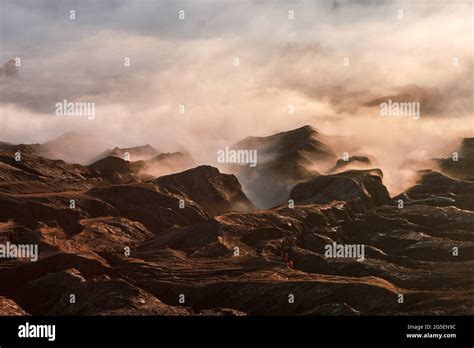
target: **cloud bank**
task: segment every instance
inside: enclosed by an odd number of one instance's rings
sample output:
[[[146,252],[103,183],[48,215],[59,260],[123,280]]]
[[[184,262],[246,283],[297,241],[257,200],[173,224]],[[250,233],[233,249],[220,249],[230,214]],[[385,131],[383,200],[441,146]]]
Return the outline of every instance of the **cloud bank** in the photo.
[[[473,135],[473,41],[472,4],[468,1],[445,2],[379,1],[339,1],[340,7],[329,1],[97,1],[20,1],[0,0],[0,63],[16,57],[21,57],[20,77],[16,79],[0,78],[0,140],[14,142],[42,142],[74,129],[103,138],[113,146],[131,146],[148,143],[164,151],[188,149],[199,162],[215,161],[215,149],[223,148],[248,135],[264,135],[309,124],[328,134],[349,135],[363,151],[376,156],[383,170],[398,172],[386,180],[394,187],[401,187],[406,180],[401,168],[407,159],[422,160],[437,156],[454,147],[460,137]],[[378,108],[368,105],[378,98],[404,93],[420,101],[422,114],[419,120],[382,118]],[[95,102],[96,115],[95,119],[57,117],[53,105],[64,100]],[[76,19],[69,19],[71,9],[75,11]],[[123,66],[126,58],[130,58],[130,67]],[[289,105],[294,107],[295,113],[288,114]],[[294,19],[289,19],[289,11],[293,11]],[[435,90],[434,98],[426,92]],[[184,11],[184,19],[179,18],[180,11]]]

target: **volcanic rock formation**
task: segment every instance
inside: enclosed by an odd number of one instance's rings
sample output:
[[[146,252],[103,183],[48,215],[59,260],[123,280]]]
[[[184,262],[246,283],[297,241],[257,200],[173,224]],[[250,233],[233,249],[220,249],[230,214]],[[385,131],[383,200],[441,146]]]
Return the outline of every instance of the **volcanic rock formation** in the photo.
[[[237,176],[222,173],[214,167],[202,166],[156,178],[140,174],[144,160],[130,162],[115,156],[108,156],[88,166],[40,157],[32,146],[1,143],[0,149],[0,315],[314,315],[421,314],[474,315],[474,185],[462,163],[472,155],[472,141],[465,139],[459,152],[463,161],[441,160],[439,170],[421,170],[418,182],[400,195],[390,198],[380,169],[353,170],[328,175],[309,169],[323,161],[332,169],[336,164],[336,156],[317,140],[319,134],[309,126],[263,138],[247,138],[240,148],[259,148],[258,175],[243,166]],[[258,211],[244,193],[237,177],[241,177],[259,196],[271,192],[262,202],[283,204]],[[5,257],[5,245],[38,246],[37,262],[27,257]],[[363,258],[327,254],[327,248],[334,245],[364,246]],[[294,296],[294,304],[287,301],[290,294]],[[70,294],[75,294],[75,304],[70,301]]]

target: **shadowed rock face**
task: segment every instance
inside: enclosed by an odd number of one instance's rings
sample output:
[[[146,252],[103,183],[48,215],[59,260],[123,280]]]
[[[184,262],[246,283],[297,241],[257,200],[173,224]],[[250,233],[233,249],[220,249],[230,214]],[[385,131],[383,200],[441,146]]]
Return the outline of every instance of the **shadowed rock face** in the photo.
[[[457,152],[456,157],[454,155],[450,158],[440,159],[437,160],[440,170],[449,175],[456,178],[472,181],[474,181],[474,138],[464,138],[461,144],[460,148]]]
[[[131,175],[134,171],[132,166],[130,162],[126,161],[121,158],[113,156],[110,156],[99,160],[91,164],[89,167],[100,175],[105,177],[112,178],[115,174],[116,176],[123,175],[121,176]]]
[[[248,211],[256,209],[251,201],[246,197],[242,190],[240,183],[234,175],[220,173],[216,168],[209,166],[201,166],[179,173],[160,177],[150,182],[170,192],[186,196],[200,205],[212,216],[231,211]]]
[[[298,184],[292,190],[289,198],[294,200],[296,204],[327,204],[333,201],[341,201],[356,205],[360,205],[363,209],[367,210],[379,205],[390,203],[390,197],[386,188],[382,183],[382,172],[378,169],[363,171],[355,171],[355,170],[333,175],[319,176],[309,181]]]
[[[248,149],[257,150],[258,158],[258,165],[253,168],[247,165],[233,168],[246,190],[251,193],[250,199],[260,207],[267,208],[283,203],[287,197],[292,187],[299,182],[304,181],[318,174],[318,169],[327,167],[326,163],[335,160],[335,156],[330,149],[319,140],[319,132],[310,126],[305,126],[297,129],[265,137],[250,137],[243,140],[234,145],[233,149]]]
[[[125,217],[133,221],[138,221],[155,233],[175,225],[180,226],[200,222],[206,218],[206,213],[200,206],[180,195],[166,193],[159,188],[146,184],[130,184],[128,185],[119,185],[92,189],[89,194],[111,205],[115,208],[115,214]],[[184,207],[180,209],[180,203],[181,199],[184,203]]]
[[[405,197],[409,205],[418,202],[422,202],[426,205],[443,206],[454,206],[463,209],[472,211],[474,208],[474,182],[470,181],[455,179],[446,176],[440,173],[429,170],[421,172],[422,176],[416,185],[408,189],[405,195],[401,195],[400,199]]]
[[[474,315],[474,229],[473,182],[438,171],[421,171],[418,183],[397,197],[388,197],[381,170],[353,170],[331,175],[309,175],[294,187],[282,200],[294,199],[294,206],[284,204],[271,209],[257,210],[241,190],[241,185],[235,176],[221,173],[214,167],[203,166],[150,180],[139,175],[133,163],[111,156],[90,166],[73,165],[57,160],[47,160],[25,150],[21,161],[15,161],[15,145],[7,145],[0,150],[0,247],[10,243],[38,245],[38,260],[0,257],[0,315],[310,315],[425,314]],[[327,254],[328,245],[364,246],[363,259],[348,255]],[[291,155],[300,153],[298,144],[293,144],[283,132],[275,137],[276,143],[269,144],[263,139],[269,155],[283,142]],[[314,131],[304,128],[289,134],[308,134]],[[75,305],[71,304],[70,294],[75,294]],[[289,294],[294,295],[294,303],[289,302]],[[185,302],[180,301],[180,294],[185,294]],[[279,163],[268,157],[268,163]]]

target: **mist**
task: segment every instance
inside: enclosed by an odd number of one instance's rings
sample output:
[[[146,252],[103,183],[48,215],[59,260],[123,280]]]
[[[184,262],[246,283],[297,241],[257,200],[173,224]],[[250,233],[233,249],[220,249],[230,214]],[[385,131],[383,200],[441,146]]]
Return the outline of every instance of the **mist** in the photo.
[[[21,57],[19,78],[0,78],[0,140],[15,143],[42,143],[73,130],[84,136],[84,143],[79,139],[74,147],[82,156],[75,157],[63,151],[63,159],[75,162],[114,147],[128,147],[149,144],[162,152],[188,151],[196,163],[216,164],[216,151],[249,136],[264,136],[310,124],[326,136],[344,136],[330,144],[337,156],[366,154],[374,157],[384,173],[384,181],[393,195],[416,182],[416,170],[431,165],[430,158],[450,156],[462,137],[473,136],[473,63],[472,54],[473,28],[471,2],[438,3],[402,1],[385,2],[369,1],[358,2],[340,1],[340,8],[335,9],[330,1],[254,1],[154,2],[111,1],[107,6],[93,2],[50,1],[48,6],[38,6],[34,2],[1,0],[0,65],[15,57]],[[378,107],[368,106],[374,99],[403,94],[421,103],[421,117],[383,118]],[[63,100],[95,103],[96,117],[90,120],[83,117],[59,117],[54,114],[54,105]],[[36,28],[29,37],[14,21]],[[76,9],[76,20],[68,19],[70,9]],[[181,8],[186,14],[184,21],[178,18]],[[294,113],[288,113],[289,104],[294,107]],[[130,66],[123,66],[126,58],[130,60]],[[287,17],[294,10],[294,20]],[[436,90],[435,98],[428,92]],[[343,66],[345,57],[350,65]],[[101,139],[94,142],[85,138]]]

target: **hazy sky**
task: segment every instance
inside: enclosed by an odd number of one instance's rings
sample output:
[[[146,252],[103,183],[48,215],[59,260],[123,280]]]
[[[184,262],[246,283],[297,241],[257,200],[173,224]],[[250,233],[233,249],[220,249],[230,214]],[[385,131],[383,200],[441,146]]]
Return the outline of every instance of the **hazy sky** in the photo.
[[[130,146],[149,143],[164,151],[186,147],[198,160],[214,156],[213,149],[231,144],[247,135],[264,135],[309,124],[328,134],[352,135],[366,151],[380,158],[387,157],[385,166],[397,166],[407,158],[428,158],[443,151],[460,136],[472,135],[473,67],[473,1],[338,1],[339,6],[332,1],[223,1],[130,1],[0,0],[0,64],[14,57],[21,57],[20,79],[0,79],[0,140],[14,142],[42,142],[70,130],[80,130],[97,134],[117,146]],[[414,94],[423,98],[421,119],[387,119],[380,116],[378,108],[363,106],[374,99],[402,93]],[[78,117],[59,117],[54,114],[55,104],[63,99],[96,103],[96,116],[94,120]],[[295,114],[288,114],[288,104],[295,105]],[[131,67],[124,67],[124,57],[130,57]],[[179,20],[179,10],[185,10],[185,19]],[[180,104],[185,105],[185,114],[178,113]],[[240,67],[233,67],[234,58],[239,58]],[[70,20],[70,9],[75,11],[76,19]],[[349,66],[343,67],[343,58],[349,58]],[[289,11],[294,11],[294,19],[289,19]],[[455,56],[460,64],[452,66]]]

